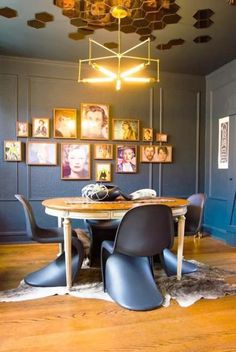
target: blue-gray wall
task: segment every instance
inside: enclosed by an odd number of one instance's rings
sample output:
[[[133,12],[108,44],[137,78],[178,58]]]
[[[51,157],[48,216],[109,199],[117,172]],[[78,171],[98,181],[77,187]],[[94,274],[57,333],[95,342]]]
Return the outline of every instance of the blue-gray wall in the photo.
[[[173,145],[173,163],[161,165],[157,164],[138,163],[138,174],[116,174],[113,166],[113,176],[112,183],[118,185],[126,192],[131,192],[138,189],[150,187],[156,189],[158,195],[184,197],[199,191],[204,191],[204,157],[205,125],[205,81],[204,77],[177,74],[161,73],[161,82],[152,88],[143,86],[122,87],[121,91],[117,92],[111,87],[101,87],[81,85],[77,83],[77,65],[59,62],[2,57],[0,59],[0,138],[1,142],[0,161],[0,241],[24,240],[24,222],[23,211],[18,203],[14,198],[14,194],[22,192],[31,202],[40,226],[56,225],[56,220],[44,214],[41,202],[44,198],[80,195],[81,188],[86,184],[94,182],[94,161],[91,181],[64,181],[60,179],[60,156],[58,166],[29,166],[22,162],[3,162],[3,140],[16,140],[16,121],[27,121],[31,122],[33,117],[48,117],[52,119],[53,108],[57,107],[80,108],[80,103],[93,102],[110,104],[111,118],[127,118],[140,119],[140,128],[152,126],[156,132],[161,130],[168,134],[168,144]],[[22,137],[20,140],[24,143],[28,140]],[[57,139],[58,144],[64,140]],[[113,145],[118,143],[112,140]]]
[[[230,63],[222,67],[210,75],[206,77],[206,140],[205,144],[206,148],[206,159],[205,190],[208,195],[208,199],[205,214],[205,226],[206,230],[215,236],[223,239],[232,244],[236,245],[236,234],[235,213],[236,209],[235,205],[236,177],[236,125],[236,59]],[[219,119],[229,115],[230,134],[229,135],[229,169],[218,169],[218,129]]]

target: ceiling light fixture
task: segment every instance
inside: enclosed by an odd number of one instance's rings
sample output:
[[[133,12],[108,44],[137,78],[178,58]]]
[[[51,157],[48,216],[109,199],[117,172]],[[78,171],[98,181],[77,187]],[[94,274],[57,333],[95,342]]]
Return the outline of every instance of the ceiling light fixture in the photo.
[[[79,67],[78,82],[85,83],[101,83],[114,82],[115,84],[116,90],[120,90],[122,82],[146,83],[155,82],[159,82],[159,59],[152,59],[150,55],[151,47],[149,38],[125,51],[121,53],[121,31],[120,29],[121,19],[126,17],[128,14],[128,10],[122,6],[114,6],[110,11],[112,16],[118,20],[118,48],[116,52],[97,42],[89,38],[89,59],[79,59]],[[82,64],[87,64],[99,73],[103,74],[103,76],[95,77],[82,78]],[[154,77],[143,77],[131,76],[151,65],[152,62],[155,66],[155,73]],[[147,49],[147,56],[145,57],[127,55],[132,51],[146,45]],[[110,69],[106,68],[101,64],[96,63],[104,61],[107,62],[112,59],[116,59],[117,61],[116,71],[114,72]],[[93,45],[101,48],[112,54],[112,55],[93,57]],[[123,71],[123,67],[122,63],[126,60],[139,63],[132,67]]]

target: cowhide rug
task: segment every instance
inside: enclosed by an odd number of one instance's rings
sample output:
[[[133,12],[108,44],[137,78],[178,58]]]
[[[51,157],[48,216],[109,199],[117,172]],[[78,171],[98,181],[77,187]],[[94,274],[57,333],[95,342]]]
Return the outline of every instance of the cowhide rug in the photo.
[[[214,299],[228,295],[236,295],[236,283],[232,284],[230,281],[236,282],[236,271],[229,271],[213,267],[195,261],[191,261],[198,265],[198,271],[192,274],[184,275],[181,281],[177,281],[175,277],[167,277],[162,269],[155,267],[155,277],[157,284],[165,298],[163,306],[168,307],[172,298],[176,300],[180,306],[187,307],[191,305],[202,298],[209,299]],[[0,302],[15,302],[36,299],[56,295],[63,295],[68,294],[75,297],[81,298],[100,299],[112,301],[109,295],[103,291],[100,272],[100,268],[89,268],[85,263],[79,273],[78,281],[69,292],[65,287],[42,288],[29,286],[23,280],[16,289],[8,290],[0,292]]]

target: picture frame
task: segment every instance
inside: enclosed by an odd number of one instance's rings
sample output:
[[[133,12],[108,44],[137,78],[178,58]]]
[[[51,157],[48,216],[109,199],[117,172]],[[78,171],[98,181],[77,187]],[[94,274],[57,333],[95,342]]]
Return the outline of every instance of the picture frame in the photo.
[[[23,157],[22,148],[22,142],[13,140],[7,140],[5,141],[4,142],[4,160],[7,161],[22,161]]]
[[[57,144],[56,142],[34,141],[29,141],[27,144],[26,163],[29,165],[33,165],[52,166],[57,165]]]
[[[137,171],[137,145],[131,145],[125,144],[127,145],[117,145],[116,148],[116,172],[119,173],[136,173]]]
[[[73,139],[77,138],[77,109],[67,108],[54,108],[53,113],[53,132],[54,138],[69,139]]]
[[[113,119],[112,122],[112,138],[113,140],[132,141],[139,141],[139,120],[131,119]]]
[[[142,128],[142,140],[146,142],[152,142],[153,140],[153,128]]]
[[[99,143],[101,144],[94,144],[94,159],[100,159],[109,160],[113,159],[113,144],[105,144]]]
[[[19,137],[29,137],[30,135],[30,124],[28,122],[18,121],[16,123],[16,136]]]
[[[167,142],[168,137],[167,134],[163,133],[159,133],[161,132],[157,133],[156,134],[156,141],[159,142]]]
[[[32,121],[32,137],[37,138],[49,138],[50,136],[50,118],[40,117],[38,118],[33,118]]]
[[[110,123],[109,114],[109,105],[105,104],[95,103],[81,103],[81,108],[80,131],[80,138],[88,140],[108,140],[109,138]]]
[[[172,146],[170,145],[159,145],[157,146],[156,147],[156,154],[157,162],[160,163],[171,163],[172,161]]]
[[[80,143],[73,142],[75,143],[61,143],[61,179],[66,180],[86,180],[91,178],[91,155],[90,144]]]
[[[144,145],[140,145],[140,162],[145,163],[155,163],[157,162],[157,158],[156,147],[155,145],[151,145],[148,144]]]
[[[111,163],[107,162],[103,162],[105,163],[96,163],[95,166],[95,180],[98,182],[111,182]]]

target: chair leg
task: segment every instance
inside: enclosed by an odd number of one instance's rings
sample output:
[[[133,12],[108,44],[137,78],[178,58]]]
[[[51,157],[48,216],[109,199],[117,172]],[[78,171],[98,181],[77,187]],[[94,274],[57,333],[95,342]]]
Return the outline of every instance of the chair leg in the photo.
[[[26,276],[23,280],[29,285],[39,287],[49,287],[66,286],[66,280],[65,259],[65,251],[60,255],[55,260],[39,270],[32,273]],[[82,243],[76,239],[72,238],[72,281],[73,283],[76,279],[84,257],[84,251]]]
[[[168,249],[164,249],[162,254],[160,255],[160,259],[163,267],[165,271],[168,276],[172,276],[177,275],[177,256],[174,254]],[[182,275],[190,273],[197,271],[197,266],[194,264],[185,260],[183,260],[182,265]]]

